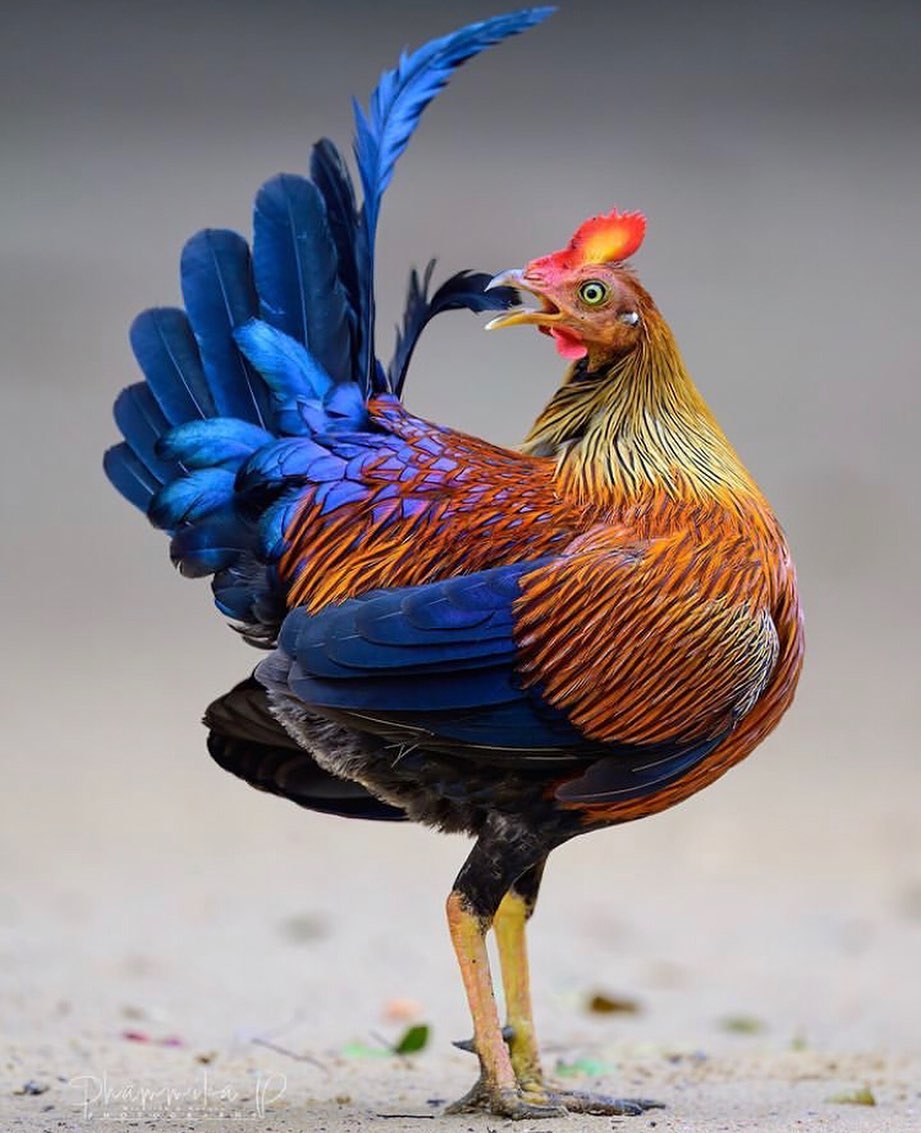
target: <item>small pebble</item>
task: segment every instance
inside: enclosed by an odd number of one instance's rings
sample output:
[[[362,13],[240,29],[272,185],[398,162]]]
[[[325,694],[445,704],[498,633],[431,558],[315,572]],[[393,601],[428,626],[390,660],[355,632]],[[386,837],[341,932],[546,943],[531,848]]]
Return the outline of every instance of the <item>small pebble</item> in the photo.
[[[391,1022],[410,1022],[419,1018],[422,1014],[422,1007],[419,1002],[410,998],[394,997],[384,1004],[382,1014],[384,1019]]]
[[[588,997],[586,1004],[586,1010],[595,1014],[610,1014],[614,1013],[635,1014],[639,1013],[641,1009],[640,1004],[635,1000],[627,997],[617,996],[601,992],[595,992]]]
[[[47,1092],[50,1087],[47,1084],[39,1083],[34,1080],[28,1080],[18,1089],[13,1092],[19,1096],[37,1096]]]

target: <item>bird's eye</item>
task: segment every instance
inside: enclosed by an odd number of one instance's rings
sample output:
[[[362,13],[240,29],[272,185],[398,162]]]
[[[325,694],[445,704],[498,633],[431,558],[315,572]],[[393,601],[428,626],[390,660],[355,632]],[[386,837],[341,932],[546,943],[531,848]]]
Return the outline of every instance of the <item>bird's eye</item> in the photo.
[[[609,293],[608,287],[602,282],[598,280],[587,280],[581,284],[578,294],[580,299],[588,306],[597,306],[604,302],[607,298]]]

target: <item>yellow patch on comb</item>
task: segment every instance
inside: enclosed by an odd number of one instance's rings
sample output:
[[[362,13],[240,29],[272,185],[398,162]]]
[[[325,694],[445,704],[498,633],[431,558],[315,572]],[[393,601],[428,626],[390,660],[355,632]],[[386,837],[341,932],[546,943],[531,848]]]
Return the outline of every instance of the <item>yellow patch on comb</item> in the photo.
[[[644,238],[646,224],[645,217],[639,212],[619,213],[616,209],[606,216],[597,216],[584,222],[574,235],[570,243],[573,261],[583,264],[601,264],[621,261],[632,255],[640,246]]]
[[[577,230],[565,248],[530,262],[527,270],[546,273],[569,272],[584,266],[616,263],[625,260],[639,248],[644,238],[646,225],[645,217],[639,212],[620,213],[615,209],[610,214],[595,216],[585,221]]]

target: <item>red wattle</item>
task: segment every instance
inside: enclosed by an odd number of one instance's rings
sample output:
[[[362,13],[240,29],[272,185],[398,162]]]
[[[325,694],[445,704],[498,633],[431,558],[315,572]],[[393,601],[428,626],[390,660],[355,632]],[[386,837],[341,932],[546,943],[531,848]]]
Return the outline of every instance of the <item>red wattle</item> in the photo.
[[[587,348],[575,334],[560,328],[551,328],[550,332],[555,341],[557,350],[561,357],[570,361],[574,361],[586,356],[588,352]]]

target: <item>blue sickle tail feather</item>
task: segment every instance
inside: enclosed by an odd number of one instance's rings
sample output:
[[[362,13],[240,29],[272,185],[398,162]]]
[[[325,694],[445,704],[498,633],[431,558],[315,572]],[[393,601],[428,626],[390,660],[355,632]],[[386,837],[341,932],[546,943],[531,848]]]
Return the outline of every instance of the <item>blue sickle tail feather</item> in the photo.
[[[367,257],[362,275],[363,320],[367,328],[363,341],[366,354],[361,360],[361,372],[373,383],[373,336],[374,316],[373,285],[375,237],[382,196],[391,180],[396,162],[405,150],[425,108],[444,87],[455,70],[465,62],[485,49],[542,22],[555,10],[549,6],[524,10],[472,24],[450,35],[431,41],[410,55],[403,54],[397,67],[384,73],[371,97],[367,114],[357,102],[353,103],[356,133],[354,148],[364,195],[361,223]]]
[[[385,72],[371,97],[367,114],[356,104],[355,153],[364,200],[359,208],[348,167],[332,142],[324,138],[312,149],[310,178],[282,173],[263,184],[255,199],[253,249],[235,232],[208,228],[192,237],[182,251],[180,271],[184,309],[155,308],[139,314],[131,329],[131,346],[145,379],[121,392],[115,404],[115,419],[124,440],[105,453],[104,469],[113,487],[171,536],[171,557],[185,575],[211,576],[216,603],[253,645],[271,646],[285,612],[285,596],[276,565],[285,548],[284,534],[305,491],[319,484],[329,493],[335,472],[322,438],[368,429],[367,398],[383,392],[400,394],[414,346],[427,321],[445,309],[502,310],[516,300],[508,288],[485,293],[486,274],[461,271],[428,296],[432,267],[411,277],[406,313],[391,366],[385,370],[374,350],[374,241],[382,196],[424,110],[460,65],[486,48],[543,20],[553,9],[535,8],[473,24],[402,57],[396,69]]]

